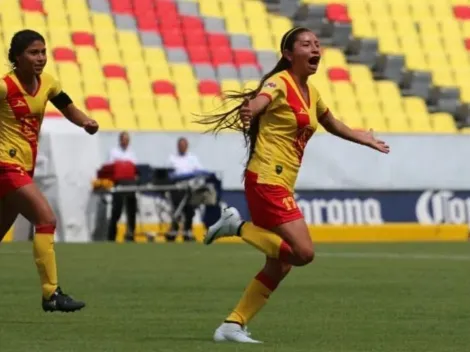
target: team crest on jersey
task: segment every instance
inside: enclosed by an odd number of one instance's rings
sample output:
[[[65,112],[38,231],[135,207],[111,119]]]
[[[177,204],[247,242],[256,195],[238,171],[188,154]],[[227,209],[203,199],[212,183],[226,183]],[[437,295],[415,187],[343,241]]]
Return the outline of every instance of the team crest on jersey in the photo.
[[[280,165],[276,165],[275,168],[275,170],[276,174],[280,175],[282,173],[283,169],[284,168]]]
[[[276,88],[276,84],[273,82],[267,82],[264,84],[264,88],[269,88],[273,89]]]
[[[12,159],[13,158],[15,157],[17,153],[16,149],[10,149],[9,151],[9,155]]]

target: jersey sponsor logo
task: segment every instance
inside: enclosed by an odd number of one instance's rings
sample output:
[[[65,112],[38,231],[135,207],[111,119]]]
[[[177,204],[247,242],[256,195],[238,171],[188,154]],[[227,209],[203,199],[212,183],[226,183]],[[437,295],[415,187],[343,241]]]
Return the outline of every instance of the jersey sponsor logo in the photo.
[[[263,87],[266,88],[274,89],[277,86],[276,83],[272,82],[266,82]]]
[[[296,137],[294,141],[294,147],[300,163],[302,160],[305,148],[309,140],[312,136],[314,133],[313,129],[309,126],[300,129],[298,129]]]
[[[38,115],[32,114],[28,114],[18,119],[20,121],[21,125],[21,131],[24,137],[31,143],[36,143],[39,132],[40,124],[40,118]]]
[[[18,101],[13,101],[12,104],[12,108],[23,107],[27,106],[28,105],[24,102],[20,100],[16,100]]]

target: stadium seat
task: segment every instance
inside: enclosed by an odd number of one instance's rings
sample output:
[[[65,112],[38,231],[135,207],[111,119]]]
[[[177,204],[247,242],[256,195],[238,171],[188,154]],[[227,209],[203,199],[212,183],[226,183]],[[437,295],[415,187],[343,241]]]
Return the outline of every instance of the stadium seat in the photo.
[[[100,110],[104,110],[109,111],[109,103],[107,99],[102,97],[96,96],[89,96],[91,97],[87,97],[85,103],[86,103],[86,107],[88,111]]]
[[[103,73],[106,78],[121,78],[125,80],[127,79],[127,75],[126,70],[124,67],[115,65],[107,65],[103,67]]]
[[[92,33],[80,32],[74,32],[76,33],[72,33],[72,41],[74,45],[81,46],[95,46],[95,41],[94,36]]]
[[[53,57],[55,61],[63,61],[76,62],[77,58],[75,53],[72,49],[64,48],[57,48],[53,50]]]
[[[23,11],[27,11],[38,12],[44,13],[44,9],[41,1],[33,0],[21,0],[20,3],[21,8]]]

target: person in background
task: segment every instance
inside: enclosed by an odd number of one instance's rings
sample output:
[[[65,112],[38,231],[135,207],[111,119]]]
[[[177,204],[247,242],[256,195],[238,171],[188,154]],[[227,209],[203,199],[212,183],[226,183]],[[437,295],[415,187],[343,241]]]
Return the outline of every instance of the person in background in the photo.
[[[137,202],[135,192],[128,192],[124,193],[114,193],[112,197],[112,211],[108,234],[108,241],[115,241],[117,232],[117,224],[121,216],[124,204],[125,205],[127,218],[127,224],[126,241],[133,241],[135,231],[137,207]],[[129,148],[130,140],[129,132],[124,131],[119,134],[119,145],[111,149],[108,160],[108,164],[129,163],[136,165],[137,159],[133,151]],[[135,176],[134,179],[128,179],[118,180],[116,184],[129,184],[135,182]]]
[[[177,142],[177,153],[170,156],[169,161],[170,166],[174,171],[174,176],[178,178],[191,175],[192,174],[203,169],[196,155],[194,155],[188,152],[189,143],[187,139],[183,137],[180,137]],[[195,211],[188,199],[182,210],[184,217],[184,223],[183,228],[185,241],[193,241],[192,228],[193,218],[195,214]],[[175,209],[178,206],[187,194],[187,191],[183,190],[179,190],[171,193],[171,198]],[[167,240],[174,240],[178,232],[179,223],[178,219],[173,219],[172,223],[171,230],[167,235]]]

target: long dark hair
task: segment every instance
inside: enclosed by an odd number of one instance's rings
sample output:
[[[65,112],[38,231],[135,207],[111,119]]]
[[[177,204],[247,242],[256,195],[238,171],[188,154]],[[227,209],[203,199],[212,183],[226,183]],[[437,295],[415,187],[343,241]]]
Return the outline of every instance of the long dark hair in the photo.
[[[246,166],[253,155],[257,138],[259,131],[259,125],[260,115],[254,116],[249,128],[247,129],[243,126],[240,115],[240,111],[246,99],[250,100],[255,98],[260,92],[267,80],[274,75],[291,67],[291,62],[283,56],[277,63],[273,69],[262,77],[256,89],[248,89],[243,92],[238,92],[232,91],[224,92],[223,96],[225,105],[221,106],[222,110],[227,103],[235,102],[235,106],[224,112],[210,115],[206,115],[201,119],[195,122],[202,124],[209,125],[213,125],[208,131],[216,134],[221,131],[227,129],[238,131],[243,133],[245,144],[248,150],[248,156]],[[303,27],[295,27],[284,34],[280,46],[281,54],[284,50],[293,51],[294,44],[297,38],[300,33],[311,31]]]
[[[43,36],[37,32],[32,30],[26,29],[28,30],[23,30],[15,33],[11,40],[10,47],[8,53],[8,59],[10,62],[13,69],[15,69],[17,65],[17,56],[21,55],[27,48],[31,44],[35,41],[42,41],[45,45],[45,40]]]

